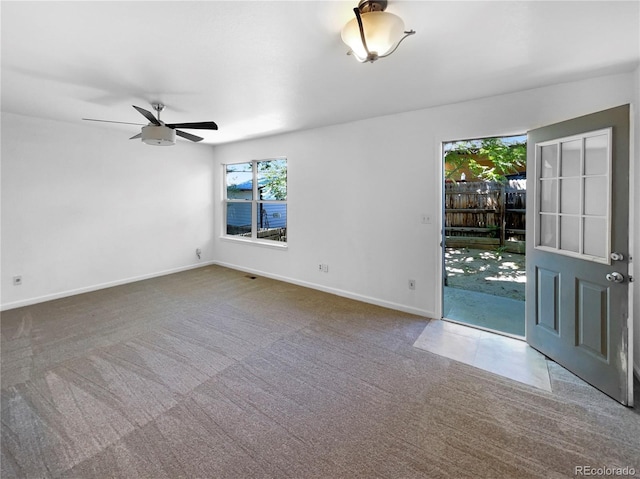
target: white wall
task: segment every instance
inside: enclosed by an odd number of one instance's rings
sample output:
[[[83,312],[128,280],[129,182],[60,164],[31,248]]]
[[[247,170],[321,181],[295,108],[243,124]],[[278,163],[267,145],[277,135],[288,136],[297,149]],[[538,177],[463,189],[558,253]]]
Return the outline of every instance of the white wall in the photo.
[[[213,209],[212,202],[213,165],[212,147],[180,142],[174,147],[154,147],[128,140],[129,133],[95,125],[66,123],[2,113],[2,279],[2,309],[10,308],[185,268],[198,262],[195,251],[198,246],[203,250],[202,263],[212,258]],[[23,284],[15,287],[11,281],[14,275],[22,275]]]
[[[570,83],[434,108],[216,147],[214,154],[218,164],[284,155],[289,159],[288,236],[289,249],[285,251],[221,240],[220,220],[215,223],[215,257],[220,263],[396,308],[429,316],[440,314],[440,232],[437,224],[441,205],[441,141],[521,133],[537,127],[634,101],[637,78],[631,73]],[[215,216],[221,218],[222,181],[217,181]],[[433,215],[436,221],[430,225],[420,224],[422,213]],[[318,272],[318,262],[329,263],[329,273]],[[406,284],[409,278],[416,279],[416,290],[411,292]]]
[[[218,240],[215,250],[216,259],[225,264],[356,297],[404,309],[413,307],[417,313],[426,313],[423,291],[435,289],[435,280],[433,275],[437,245],[436,225],[421,225],[418,221],[420,213],[428,211],[434,216],[437,208],[425,187],[439,173],[436,165],[424,157],[424,144],[417,148],[415,142],[405,140],[430,134],[412,123],[379,118],[370,120],[241,143],[216,147],[215,156],[220,163],[281,156],[288,157],[288,250],[284,251]],[[409,277],[417,280],[417,291],[410,292],[407,287]],[[318,263],[329,264],[329,273],[318,272]],[[216,240],[221,233],[220,222],[215,223]],[[217,198],[222,199],[221,182],[217,183]],[[216,215],[222,213],[219,200],[216,206]]]

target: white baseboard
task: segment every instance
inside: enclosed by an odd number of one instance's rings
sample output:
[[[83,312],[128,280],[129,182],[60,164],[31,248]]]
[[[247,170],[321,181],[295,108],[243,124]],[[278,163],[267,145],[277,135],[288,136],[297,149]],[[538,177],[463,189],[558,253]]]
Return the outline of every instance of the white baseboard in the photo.
[[[431,318],[436,318],[435,312],[425,310],[375,298],[368,296],[355,293],[314,283],[295,279],[258,270],[239,266],[233,264],[221,262],[214,262],[213,264],[269,278],[325,292],[339,296],[403,312],[420,316]]]
[[[233,264],[214,261],[208,261],[144,275],[137,276],[76,289],[41,296],[7,303],[0,305],[0,312],[40,303],[126,284],[198,268],[210,265],[217,265],[301,286],[325,292],[339,296],[415,315],[432,318],[436,316],[434,312],[376,298],[318,284],[299,280],[250,268],[241,267]]]
[[[0,311],[4,311],[67,297],[117,286],[171,274],[215,264],[215,262],[210,261],[208,262],[202,262],[149,274],[103,283],[81,288],[41,296],[7,303],[0,305]]]

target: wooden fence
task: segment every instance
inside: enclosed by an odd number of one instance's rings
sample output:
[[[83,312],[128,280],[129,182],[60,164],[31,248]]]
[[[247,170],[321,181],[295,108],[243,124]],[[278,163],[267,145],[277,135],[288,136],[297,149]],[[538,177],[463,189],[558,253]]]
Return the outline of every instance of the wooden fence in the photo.
[[[469,247],[483,249],[494,249],[501,247],[510,252],[525,253],[526,179],[515,179],[504,184],[493,182],[446,182],[445,187],[445,247]]]

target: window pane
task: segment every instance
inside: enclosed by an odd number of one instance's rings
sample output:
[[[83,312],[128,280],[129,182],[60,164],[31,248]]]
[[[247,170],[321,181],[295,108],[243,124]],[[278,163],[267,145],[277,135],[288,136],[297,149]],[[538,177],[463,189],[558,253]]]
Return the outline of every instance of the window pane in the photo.
[[[556,212],[557,198],[556,199],[557,191],[557,180],[545,180],[540,182],[540,212]]]
[[[592,215],[605,216],[607,213],[608,198],[607,177],[588,177],[584,179],[584,213],[587,215]]]
[[[579,252],[579,236],[580,232],[579,228],[580,218],[572,216],[561,216],[560,221],[560,249],[575,252]]]
[[[227,208],[226,235],[233,235],[251,237],[251,203],[232,202],[227,204]]]
[[[608,171],[607,151],[608,153],[608,139],[607,135],[601,135],[587,138],[585,142],[585,175],[606,175]]]
[[[540,245],[549,247],[556,248],[556,215],[540,215]]]
[[[253,199],[253,182],[252,163],[241,163],[235,164],[226,165],[226,190],[228,199],[245,199],[249,200]]]
[[[580,162],[581,146],[582,140],[573,140],[575,141],[563,142],[561,148],[561,176],[580,176]]]
[[[607,258],[608,256],[606,249],[606,241],[608,232],[605,219],[585,217],[584,220],[584,254],[590,255],[603,258]]]
[[[266,200],[287,200],[287,163],[286,159],[275,159],[277,160],[258,161],[258,175],[259,199]]]
[[[286,242],[287,216],[287,210],[286,203],[258,203],[258,238],[269,240]]]
[[[580,214],[580,178],[573,178],[571,179],[564,179],[560,180],[560,194],[561,198],[560,205],[560,212],[565,213]]]
[[[547,178],[552,178],[558,176],[557,161],[557,144],[551,144],[553,145],[541,146],[541,153],[540,177]]]

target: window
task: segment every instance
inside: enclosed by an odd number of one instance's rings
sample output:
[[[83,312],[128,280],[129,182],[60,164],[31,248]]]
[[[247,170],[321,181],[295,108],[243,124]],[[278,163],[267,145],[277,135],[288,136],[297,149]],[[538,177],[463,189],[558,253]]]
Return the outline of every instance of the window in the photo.
[[[277,158],[224,165],[225,181],[225,196],[224,200],[225,220],[225,236],[251,240],[259,242],[270,242],[287,243],[287,158]]]
[[[610,245],[611,181],[611,128],[577,136],[548,141],[536,145],[536,165],[537,199],[536,226],[536,248],[588,260],[609,264]]]

